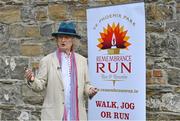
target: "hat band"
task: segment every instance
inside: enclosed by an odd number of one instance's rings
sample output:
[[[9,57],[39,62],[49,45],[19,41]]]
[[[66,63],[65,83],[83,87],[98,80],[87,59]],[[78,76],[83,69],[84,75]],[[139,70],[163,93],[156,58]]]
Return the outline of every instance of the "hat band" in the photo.
[[[73,29],[60,28],[59,28],[58,32],[65,32],[72,33],[76,34],[76,31]]]

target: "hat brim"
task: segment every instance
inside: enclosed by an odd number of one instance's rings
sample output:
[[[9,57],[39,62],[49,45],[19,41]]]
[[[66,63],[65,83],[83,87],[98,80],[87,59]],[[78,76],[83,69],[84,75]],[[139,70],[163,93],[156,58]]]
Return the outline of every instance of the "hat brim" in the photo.
[[[62,35],[66,35],[75,37],[79,39],[82,39],[80,38],[82,37],[77,34],[70,33],[66,32],[55,32],[57,33],[52,33],[52,36],[56,37]]]

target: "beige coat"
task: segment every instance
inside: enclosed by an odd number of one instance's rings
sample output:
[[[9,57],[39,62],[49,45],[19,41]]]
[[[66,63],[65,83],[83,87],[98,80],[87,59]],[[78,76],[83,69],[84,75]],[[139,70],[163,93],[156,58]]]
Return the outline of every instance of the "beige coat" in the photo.
[[[47,87],[46,89],[46,93],[45,97],[41,114],[41,120],[44,121],[62,121],[63,114],[64,110],[64,86],[58,60],[56,54],[56,52],[50,54],[45,57],[40,61],[40,65],[39,72],[35,79],[35,81],[30,84],[29,84],[32,89],[36,91],[40,91]],[[85,107],[85,95],[88,96],[88,92],[91,86],[89,85],[87,73],[87,59],[79,54],[75,53],[76,62],[77,66],[78,78],[78,96],[79,112],[79,116],[80,120],[87,120],[87,117]]]

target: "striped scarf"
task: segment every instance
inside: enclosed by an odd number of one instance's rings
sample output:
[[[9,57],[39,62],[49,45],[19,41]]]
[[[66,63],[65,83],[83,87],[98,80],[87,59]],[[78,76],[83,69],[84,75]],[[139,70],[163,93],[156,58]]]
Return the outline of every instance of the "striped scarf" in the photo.
[[[71,78],[70,86],[71,90],[70,93],[71,91],[70,96],[70,120],[75,121],[79,121],[79,116],[78,101],[78,86],[77,73],[77,69],[75,55],[73,51],[72,52],[70,58],[71,67],[70,74],[70,80]],[[64,110],[63,121],[67,121],[68,114],[67,111],[65,104],[64,106]],[[61,68],[61,51],[59,48],[57,51],[57,55],[59,62]]]

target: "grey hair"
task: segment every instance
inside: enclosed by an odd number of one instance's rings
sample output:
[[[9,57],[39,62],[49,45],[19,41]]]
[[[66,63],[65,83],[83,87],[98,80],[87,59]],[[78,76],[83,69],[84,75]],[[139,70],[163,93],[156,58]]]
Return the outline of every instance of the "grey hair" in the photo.
[[[73,38],[72,43],[73,41],[72,50],[76,51],[74,50],[77,50],[78,46],[80,42],[80,40],[78,38],[74,37]]]

